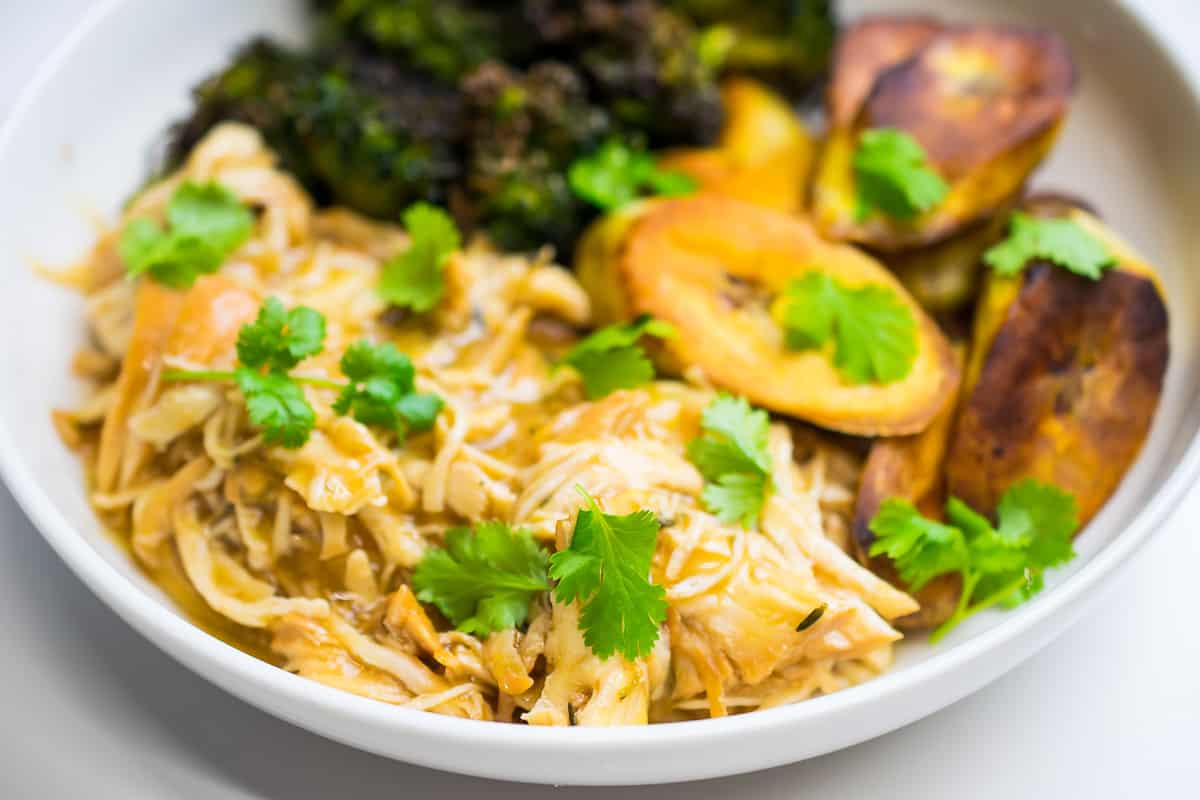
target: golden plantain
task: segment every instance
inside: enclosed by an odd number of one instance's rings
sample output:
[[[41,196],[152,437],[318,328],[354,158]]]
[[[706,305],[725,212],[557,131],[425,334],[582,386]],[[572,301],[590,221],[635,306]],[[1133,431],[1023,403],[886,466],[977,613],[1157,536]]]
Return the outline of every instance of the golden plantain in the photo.
[[[884,266],[855,248],[824,241],[807,221],[729,198],[705,194],[684,198],[655,200],[601,221],[586,234],[579,250],[578,273],[602,322],[648,313],[676,325],[680,335],[661,344],[664,370],[698,367],[713,384],[744,396],[757,405],[837,431],[861,435],[901,435],[923,431],[958,386],[960,373],[949,344],[936,326]],[[825,350],[792,351],[785,348],[783,332],[772,316],[769,308],[793,278],[818,270],[849,286],[877,285],[889,288],[912,311],[918,352],[908,376],[889,384],[847,384]]]
[[[1070,218],[1103,241],[1118,263],[1096,282],[1046,262],[1032,262],[1015,278],[989,274],[977,309],[972,355],[967,368],[963,408],[952,440],[947,463],[948,491],[982,512],[991,514],[1005,489],[1026,476],[1054,484],[1075,495],[1082,523],[1093,517],[1113,493],[1142,446],[1158,405],[1169,354],[1167,310],[1155,271],[1089,213],[1058,201],[1027,204],[1029,213]]]
[[[659,160],[660,167],[689,174],[704,191],[732,197],[788,213],[796,213],[803,207],[806,185],[816,154],[816,141],[785,100],[763,85],[749,79],[735,78],[725,82],[722,87],[722,97],[726,115],[726,123],[717,148],[680,150],[664,154]]]
[[[1007,206],[1002,212],[971,225],[945,241],[916,250],[887,254],[883,260],[921,305],[936,316],[965,310],[976,300],[984,282],[983,253],[1005,235],[1011,210]],[[1087,211],[1091,210],[1084,201],[1067,195],[1041,192],[1023,200],[1023,207],[1031,213],[1052,213],[1054,209],[1066,210],[1073,207]]]
[[[838,39],[832,61],[832,72],[827,93],[827,102],[831,126],[838,128],[853,127],[863,104],[872,91],[878,77],[887,70],[910,59],[946,27],[934,18],[919,16],[875,16],[862,19],[849,26]]]
[[[910,501],[928,518],[941,519],[946,498],[945,461],[958,408],[957,398],[950,398],[925,430],[917,435],[876,439],[871,446],[861,477],[854,512],[852,531],[856,552],[860,561],[881,577],[897,586],[904,586],[891,560],[885,556],[869,557],[868,552],[876,537],[869,527],[882,503],[889,498],[897,497]],[[933,580],[917,592],[909,591],[921,605],[919,611],[893,622],[902,630],[922,630],[935,627],[953,614],[961,591],[961,579],[956,575],[946,575]],[[966,348],[959,344],[955,349],[956,361],[961,364]]]
[[[884,258],[886,264],[925,309],[935,314],[947,314],[967,308],[978,295],[982,282],[982,255],[1003,232],[1007,220],[1003,214],[974,224],[944,241],[918,250],[887,254]]]
[[[1065,43],[1054,33],[1007,26],[950,26],[931,33],[927,19],[874,19],[848,30],[835,61],[829,100],[832,128],[821,157],[813,189],[813,215],[823,233],[832,238],[857,242],[881,251],[901,251],[940,242],[971,222],[989,216],[1012,200],[1055,142],[1075,86],[1075,70]],[[894,128],[913,136],[925,151],[931,167],[947,182],[948,192],[939,204],[913,219],[901,220],[877,214],[861,219],[853,162],[860,135],[867,129]]]

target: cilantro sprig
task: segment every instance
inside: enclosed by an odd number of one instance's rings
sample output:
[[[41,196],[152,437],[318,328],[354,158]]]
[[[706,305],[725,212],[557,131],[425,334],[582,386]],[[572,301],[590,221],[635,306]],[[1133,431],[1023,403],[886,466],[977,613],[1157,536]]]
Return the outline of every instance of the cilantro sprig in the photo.
[[[822,347],[832,339],[834,343],[833,361],[843,378],[853,384],[874,382],[886,384],[904,379],[911,370],[917,354],[916,323],[911,310],[891,288],[873,285],[850,288],[826,274],[814,271],[790,282],[780,299],[778,315],[785,334],[785,343],[789,349],[802,350]]]
[[[930,636],[933,643],[973,614],[999,604],[1011,607],[1026,601],[1043,589],[1045,570],[1067,563],[1075,556],[1071,541],[1080,524],[1074,496],[1052,485],[1027,478],[1008,488],[997,506],[996,525],[955,497],[946,503],[947,524],[925,518],[910,502],[893,497],[885,501],[869,526],[877,537],[870,549],[870,556],[887,555],[893,562],[902,578],[915,592],[940,575],[958,573],[962,578],[962,591],[955,612]]]
[[[568,182],[573,192],[581,199],[603,210],[610,211],[618,209],[642,197],[651,195],[666,196],[679,196],[693,193],[697,188],[696,182],[689,176],[683,173],[660,169],[652,155],[642,149],[614,139],[608,141],[595,151],[574,161],[568,169]]]
[[[925,150],[916,139],[906,132],[893,128],[877,128],[863,132],[853,157],[853,162],[858,198],[857,217],[861,222],[877,212],[901,220],[911,220],[939,204],[948,192],[948,185],[929,164]]]
[[[659,627],[666,618],[667,606],[664,589],[650,581],[649,573],[660,526],[654,513],[644,509],[622,516],[605,513],[591,495],[579,487],[589,506],[579,511],[570,546],[550,557],[550,576],[556,580],[555,599],[563,604],[578,600],[581,605],[580,624],[585,642],[598,657],[605,659],[617,652],[629,660],[648,655],[659,637]]]
[[[351,345],[341,359],[341,368],[351,381],[346,383],[289,373],[304,360],[323,351],[327,323],[321,313],[302,305],[289,310],[274,296],[263,303],[255,320],[241,327],[237,341],[238,364],[233,371],[207,370],[165,370],[163,378],[167,382],[200,381],[235,383],[244,397],[250,422],[263,431],[264,441],[291,449],[303,446],[316,424],[316,415],[303,390],[303,384],[341,392],[332,409],[339,414],[349,414],[363,424],[387,428],[404,437],[408,432],[430,430],[444,403],[437,395],[415,393],[412,361],[389,343],[377,346],[362,340]]]
[[[444,273],[445,263],[453,253],[461,247],[461,237],[452,217],[440,208],[424,203],[416,203],[403,213],[403,224],[411,239],[408,249],[391,259],[384,265],[378,290],[384,300],[396,306],[424,313],[435,307],[445,292]]]
[[[644,315],[629,323],[612,325],[598,330],[576,345],[563,359],[563,363],[575,369],[583,380],[585,394],[589,400],[595,400],[620,389],[631,388],[653,381],[655,374],[654,367],[638,342],[644,335],[668,340],[676,335],[676,329],[667,322]]]
[[[255,322],[243,326],[238,332],[237,351],[240,363],[253,369],[264,368],[274,371],[288,371],[305,359],[322,351],[326,330],[325,316],[313,309],[305,306],[288,309],[276,298],[270,297],[261,306]]]
[[[755,525],[764,504],[772,467],[768,446],[769,417],[765,411],[753,409],[745,399],[723,394],[713,400],[702,414],[701,423],[702,434],[688,444],[688,456],[707,481],[701,497],[704,507],[724,522],[740,521],[746,528]]]
[[[387,428],[403,436],[410,432],[420,432],[430,430],[443,406],[443,399],[433,394],[420,394],[415,391],[415,369],[410,358],[390,343],[374,345],[364,340],[351,345],[342,356],[340,368],[350,381],[333,405],[333,410],[340,414],[350,414],[361,423]]]
[[[303,392],[300,381],[332,388],[341,386],[321,379],[292,377],[286,372],[307,357],[322,352],[325,335],[325,318],[318,312],[304,305],[288,310],[277,298],[271,297],[264,301],[255,320],[242,326],[237,339],[238,366],[231,372],[208,370],[167,370],[163,377],[167,382],[196,381],[234,382],[243,395],[251,423],[262,430],[265,441],[291,449],[299,448],[307,441],[316,422],[315,412]]]
[[[1012,213],[1008,237],[984,253],[984,260],[998,275],[1011,276],[1019,274],[1031,260],[1049,261],[1076,274],[1099,281],[1105,269],[1115,266],[1116,260],[1105,244],[1073,220],[1037,218],[1020,211]]]
[[[147,218],[135,218],[126,225],[118,243],[118,252],[125,264],[127,275],[132,278],[144,274],[171,288],[189,288],[200,275],[215,272],[230,254],[250,237],[254,222],[254,215],[231,191],[217,183],[184,182],[174,191],[166,210],[166,229]]]
[[[535,542],[528,529],[513,529],[501,522],[481,522],[474,529],[458,528],[446,532],[444,547],[428,550],[414,570],[412,581],[419,600],[435,605],[459,630],[481,636],[494,632],[522,626],[528,618],[530,604],[536,595],[551,588],[547,577],[548,553]]]
[[[264,373],[245,367],[240,367],[234,371],[234,379],[246,402],[247,413],[252,423],[263,430],[264,441],[292,449],[301,447],[308,439],[316,423],[315,412],[305,396],[302,387],[287,374],[273,371]],[[179,375],[170,375],[169,379],[178,380]]]

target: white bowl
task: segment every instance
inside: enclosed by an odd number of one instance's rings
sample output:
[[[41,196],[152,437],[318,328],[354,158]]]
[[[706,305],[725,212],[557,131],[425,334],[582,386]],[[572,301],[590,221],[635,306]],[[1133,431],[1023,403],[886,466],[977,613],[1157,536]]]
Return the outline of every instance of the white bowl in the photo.
[[[934,649],[920,642],[903,645],[894,671],[865,685],[799,704],[731,718],[637,728],[559,730],[466,721],[379,704],[306,681],[239,652],[188,623],[100,528],[85,500],[81,469],[50,427],[49,410],[78,400],[80,389],[68,374],[68,361],[83,335],[81,301],[35,276],[29,261],[64,262],[81,253],[92,235],[86,211],[114,213],[143,177],[148,151],[166,123],[186,110],[189,86],[221,64],[234,46],[256,32],[297,39],[306,28],[300,2],[195,3],[148,0],[101,2],[45,63],[0,134],[0,270],[7,288],[0,294],[0,466],[7,484],[54,549],[93,591],[134,627],[193,671],[266,711],[320,734],[375,753],[446,770],[502,779],[565,784],[649,783],[715,777],[797,761],[850,745],[900,727],[973,692],[1025,659],[1065,629],[1113,572],[1158,528],[1200,471],[1197,324],[1200,313],[1200,179],[1200,109],[1195,76],[1185,76],[1170,52],[1139,21],[1139,12],[1114,0],[994,0],[846,3],[850,17],[868,11],[927,9],[960,19],[1033,21],[1053,27],[1070,37],[1083,74],[1082,92],[1061,143],[1036,183],[1077,192],[1094,204],[1161,268],[1172,313],[1171,363],[1166,390],[1151,440],[1116,496],[1078,541],[1080,557],[1050,578],[1048,591],[1017,611],[979,616]]]

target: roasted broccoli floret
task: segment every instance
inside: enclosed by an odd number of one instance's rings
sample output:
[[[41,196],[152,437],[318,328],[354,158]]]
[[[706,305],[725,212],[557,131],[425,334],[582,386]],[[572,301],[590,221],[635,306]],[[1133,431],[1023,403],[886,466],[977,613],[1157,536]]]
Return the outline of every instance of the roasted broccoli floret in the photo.
[[[566,179],[567,167],[577,155],[595,148],[612,130],[610,119],[603,109],[589,104],[585,85],[575,70],[555,62],[538,63],[523,73],[491,61],[464,80],[463,89],[468,109],[470,163],[463,207],[455,209],[478,222],[502,248],[527,249],[549,242],[567,251],[592,212],[571,192]]]
[[[191,117],[175,127],[168,153],[168,167],[174,167],[211,127],[226,119],[255,125],[280,156],[282,166],[295,175],[322,202],[339,203],[371,215],[393,219],[407,204],[419,200],[444,203],[461,172],[460,149],[464,134],[460,100],[456,93],[412,72],[352,50],[311,55],[296,53],[261,39],[244,48],[226,70],[205,82],[195,91],[196,107]]]
[[[827,72],[837,29],[832,0],[756,0],[750,3],[739,0],[672,0],[671,6],[705,29],[701,37],[701,50],[710,61],[720,61],[723,70],[758,76],[792,92],[800,92],[809,88]]]
[[[282,166],[307,185],[312,185],[314,178],[296,135],[297,94],[303,86],[312,80],[317,71],[313,60],[277,46],[263,38],[245,45],[223,71],[207,79],[193,90],[193,107],[189,116],[175,124],[169,132],[163,167],[168,170],[178,167],[197,143],[217,124],[223,121],[236,121],[252,125],[261,132],[280,157]]]
[[[375,216],[394,219],[404,207],[418,200],[445,203],[451,186],[460,179],[462,170],[459,146],[463,135],[461,107],[457,96],[403,70],[373,64],[358,57],[340,60],[303,88],[298,109],[297,125],[299,138],[318,178],[327,186],[332,201]]]
[[[579,64],[589,83],[595,101],[608,109],[618,125],[646,136],[651,147],[710,143],[718,134],[723,117],[714,70],[701,51],[701,40],[691,22],[653,0],[523,0],[524,20],[540,41],[540,51],[564,61]]]
[[[717,81],[721,58],[736,51],[728,28],[698,26],[733,14],[738,22],[765,17],[766,12],[716,7],[726,0],[696,0],[670,9],[671,0],[311,0],[323,20],[315,49],[294,52],[261,39],[240,51],[230,66],[197,88],[194,113],[174,129],[167,167],[175,167],[207,131],[224,119],[255,125],[281,158],[281,166],[297,176],[319,203],[338,203],[376,217],[396,220],[407,205],[420,200],[449,206],[465,229],[486,231],[504,249],[526,249],[552,243],[568,254],[576,236],[595,213],[571,191],[567,178],[569,165],[611,139],[651,148],[711,144],[724,121]],[[799,11],[782,0],[765,0],[764,6],[794,22]]]
[[[444,81],[453,83],[487,60],[512,58],[519,42],[523,40],[519,27],[508,24],[513,17],[505,12],[505,3],[480,0],[313,0],[322,20],[326,37],[340,41],[355,40],[369,43],[381,53],[426,71]]]

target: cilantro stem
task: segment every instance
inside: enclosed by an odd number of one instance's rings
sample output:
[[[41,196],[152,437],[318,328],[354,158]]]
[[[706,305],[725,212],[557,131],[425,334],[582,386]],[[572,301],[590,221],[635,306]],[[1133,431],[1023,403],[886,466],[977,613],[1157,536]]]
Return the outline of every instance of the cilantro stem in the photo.
[[[319,388],[341,391],[346,388],[346,384],[313,376],[293,375],[288,376],[295,381]]]
[[[197,382],[201,381],[220,382],[231,382],[235,380],[235,374],[231,371],[203,370],[189,370],[171,369],[163,373],[162,380],[169,382]]]
[[[231,382],[235,381],[235,374],[231,371],[207,370],[190,370],[172,369],[164,372],[162,378],[166,382]],[[340,391],[345,388],[346,384],[313,376],[289,375],[290,380],[320,388]]]
[[[964,576],[963,588],[958,605],[953,615],[930,635],[930,644],[936,644],[952,629],[973,615],[990,607],[1010,596],[1024,585],[1028,580],[1026,576],[1022,575],[989,595],[979,602],[968,607],[970,597],[979,581],[979,575]]]

